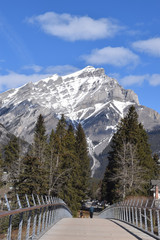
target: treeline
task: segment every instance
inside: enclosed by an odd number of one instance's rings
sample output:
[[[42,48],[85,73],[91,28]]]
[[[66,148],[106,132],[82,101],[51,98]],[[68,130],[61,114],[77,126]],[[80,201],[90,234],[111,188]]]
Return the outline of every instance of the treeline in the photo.
[[[86,137],[80,123],[75,131],[71,124],[67,127],[66,121],[63,114],[57,125],[56,130],[52,130],[50,136],[46,136],[46,130],[43,116],[39,115],[35,128],[34,135],[34,139],[29,151],[26,155],[22,157],[20,146],[20,140],[15,137],[12,138],[4,150],[3,156],[0,161],[1,167],[1,176],[3,171],[7,172],[9,181],[12,185],[14,194],[17,193],[21,196],[26,194],[30,195],[32,194],[58,196],[66,202],[75,215],[80,206],[81,202],[88,194],[88,187],[90,175],[90,160],[88,156]]]
[[[104,176],[101,189],[102,200],[112,203],[117,201],[124,200],[128,196],[132,196],[139,195],[148,196],[151,194],[150,189],[151,188],[150,183],[150,179],[158,179],[160,176],[160,171],[159,167],[157,163],[158,159],[157,155],[152,156],[147,134],[142,124],[138,122],[138,115],[136,111],[134,106],[131,106],[129,110],[127,115],[121,120],[118,126],[117,132],[113,135],[111,146],[111,150],[108,155],[109,163]]]

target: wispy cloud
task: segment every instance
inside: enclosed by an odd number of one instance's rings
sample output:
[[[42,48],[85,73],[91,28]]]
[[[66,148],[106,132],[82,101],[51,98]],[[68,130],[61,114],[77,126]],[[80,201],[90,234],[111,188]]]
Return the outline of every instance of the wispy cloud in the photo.
[[[43,68],[43,67],[38,65],[32,64],[34,65],[26,65],[21,69],[30,70],[31,70],[35,72],[36,73],[40,72]]]
[[[155,74],[151,75],[151,76],[149,80],[150,85],[155,86],[156,86],[160,85],[160,74]]]
[[[98,64],[96,65],[102,64],[106,64],[113,65],[118,67],[122,67],[127,65],[132,64],[136,65],[139,61],[139,57],[131,51],[129,49],[122,47],[109,47],[111,46],[100,49],[96,49],[92,50],[91,54],[87,55],[83,55],[82,57],[87,63],[92,64]]]
[[[0,16],[0,34],[2,38],[6,38],[5,39],[8,44],[8,45],[14,54],[16,56],[22,60],[20,61],[29,62],[33,62],[33,59],[32,54],[27,47],[23,39],[15,30],[12,26],[12,25],[8,23],[6,18],[3,15],[1,11]]]
[[[45,72],[48,73],[56,73],[60,75],[65,75],[75,72],[79,70],[80,69],[71,65],[58,65],[56,66],[50,66],[45,69]]]
[[[76,67],[71,65],[58,65],[54,66],[50,65],[52,66],[43,67],[39,65],[34,64],[32,65],[26,65],[22,67],[22,70],[31,70],[31,72],[36,73],[42,73],[40,74],[45,73],[49,74],[53,75],[51,74],[66,75],[72,73],[79,70],[80,69]]]
[[[38,24],[45,33],[65,39],[69,41],[84,40],[93,40],[111,37],[113,36],[122,29],[124,28],[115,22],[115,20],[106,18],[94,19],[88,16],[75,16],[68,14],[58,14],[54,12],[46,12],[44,14],[32,17],[27,19],[28,22],[34,24]]]
[[[137,41],[132,43],[132,47],[138,51],[146,53],[150,55],[157,56],[155,57],[160,57],[160,38],[150,38],[152,39]]]
[[[21,74],[14,72],[9,72],[8,74],[4,75],[0,75],[0,91],[4,91],[8,89],[19,87],[29,82],[35,82],[41,79],[48,77],[49,74],[33,74],[29,75]]]
[[[144,81],[149,79],[149,75],[147,74],[145,75],[131,75],[125,76],[125,77],[120,79],[121,84],[125,86],[138,85],[142,85],[142,84]]]
[[[70,65],[55,66],[51,66],[44,68],[40,67],[42,66],[34,65],[30,65],[28,66],[23,67],[23,70],[26,70],[30,69],[34,72],[31,74],[21,73],[13,72],[15,71],[10,71],[4,75],[0,75],[0,92],[5,91],[12,88],[16,88],[21,86],[29,82],[35,82],[48,77],[54,74],[64,75],[75,72],[76,71],[80,69]]]
[[[129,75],[122,78],[119,78],[120,83],[124,86],[139,85],[141,85],[145,82],[143,81],[147,81],[151,86],[156,86],[160,85],[160,74],[145,74],[143,75]]]

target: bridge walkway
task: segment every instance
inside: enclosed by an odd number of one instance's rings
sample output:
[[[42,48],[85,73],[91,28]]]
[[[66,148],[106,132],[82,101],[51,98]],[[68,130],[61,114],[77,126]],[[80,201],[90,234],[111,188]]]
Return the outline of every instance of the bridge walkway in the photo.
[[[156,239],[152,237],[133,227],[127,224],[120,222],[117,220],[112,220],[93,218],[94,219],[86,218],[64,218],[57,223],[40,238],[40,240],[133,240],[138,239],[147,240]]]

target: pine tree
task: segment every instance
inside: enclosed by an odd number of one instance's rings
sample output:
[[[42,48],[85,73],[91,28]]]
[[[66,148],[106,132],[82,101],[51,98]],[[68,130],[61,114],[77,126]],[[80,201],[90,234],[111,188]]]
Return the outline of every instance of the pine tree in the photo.
[[[37,163],[37,172],[39,172],[40,176],[38,176],[36,177],[43,178],[44,184],[46,187],[46,192],[48,189],[49,185],[49,181],[48,177],[49,173],[48,169],[48,165],[47,160],[48,162],[47,156],[48,158],[47,151],[47,141],[46,130],[43,116],[40,114],[37,120],[34,133],[34,139],[33,143],[32,148],[29,154],[30,154],[31,158],[36,159]]]
[[[147,195],[149,190],[150,179],[154,176],[154,163],[151,154],[150,145],[149,147],[147,135],[142,125],[138,123],[138,116],[134,106],[131,106],[126,117],[122,119],[118,126],[117,132],[113,136],[111,147],[112,149],[109,153],[108,160],[109,158],[109,164],[106,170],[104,178],[102,184],[102,195],[107,201],[112,202],[119,200],[120,198],[124,198],[128,195],[133,194],[142,194]]]
[[[38,157],[40,162],[41,163],[45,163],[46,149],[46,140],[47,140],[45,124],[44,123],[44,119],[42,115],[40,114],[37,120],[36,127],[35,125],[34,138],[33,149],[32,149],[34,156]]]
[[[9,141],[8,145],[5,146],[4,151],[4,157],[3,168],[5,172],[6,170],[9,175],[9,181],[13,183],[13,186],[18,180],[22,163],[22,157],[20,156],[20,152],[19,141],[20,141],[17,137],[13,136],[12,137],[10,141]]]
[[[44,169],[41,165],[38,158],[35,157],[30,155],[27,155],[24,159],[23,163],[23,167],[20,174],[18,183],[16,185],[17,192],[22,196],[26,194],[30,195],[35,194],[42,195],[46,195],[48,186],[46,184],[46,173]]]
[[[56,133],[60,138],[62,144],[63,140],[63,139],[67,131],[66,129],[67,127],[66,121],[63,113],[61,116],[61,118],[58,122],[56,129]]]
[[[154,154],[153,156],[153,160],[155,165],[154,170],[154,174],[155,178],[153,179],[160,179],[160,169],[159,158],[158,154]]]
[[[68,175],[70,170],[65,166],[64,161],[64,155],[66,151],[65,142],[65,137],[67,133],[67,126],[66,121],[64,117],[64,115],[62,115],[57,125],[55,133],[52,129],[52,131],[49,140],[48,156],[50,173],[50,177],[49,190],[50,194],[54,195],[55,196],[60,196],[60,193],[62,193],[62,186],[65,185],[66,181],[66,175]]]
[[[50,196],[53,186],[54,171],[56,167],[55,158],[55,135],[54,130],[52,130],[49,138],[48,151],[48,160],[49,176],[49,194]]]
[[[64,181],[63,177],[64,173],[62,171],[62,147],[60,137],[52,130],[49,138],[48,151],[48,159],[47,164],[48,162],[49,181],[49,194],[56,196],[58,196],[59,189],[61,189],[61,187]]]
[[[85,198],[88,193],[88,189],[90,174],[90,160],[88,154],[88,150],[87,143],[84,131],[80,123],[77,128],[76,135],[76,153],[78,157],[79,161],[79,167],[80,181],[79,179],[80,187],[79,185],[80,191],[80,196],[83,198]]]
[[[62,156],[63,160],[62,168],[64,172],[66,169],[66,171],[64,175],[64,183],[61,188],[60,194],[61,198],[63,198],[69,206],[71,209],[74,215],[76,215],[77,211],[80,207],[81,199],[79,192],[80,191],[79,186],[80,177],[79,175],[80,171],[78,162],[78,158],[76,152],[75,143],[76,141],[73,128],[70,124],[66,134],[64,138],[64,145],[65,149]]]
[[[3,184],[2,180],[3,172],[3,165],[2,154],[0,152],[0,186],[1,188]]]

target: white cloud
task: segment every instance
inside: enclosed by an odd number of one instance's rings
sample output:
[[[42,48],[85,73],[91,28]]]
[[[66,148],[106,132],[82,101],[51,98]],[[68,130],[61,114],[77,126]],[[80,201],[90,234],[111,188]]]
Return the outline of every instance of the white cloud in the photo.
[[[141,85],[144,81],[149,79],[149,75],[147,74],[143,75],[139,75],[135,76],[137,75],[133,75],[125,76],[125,77],[120,79],[121,84],[125,86],[136,85],[134,84],[139,85]]]
[[[32,64],[34,65],[27,65],[23,67],[23,69],[30,70],[32,70],[36,73],[40,72],[43,68],[43,67],[38,65]]]
[[[107,64],[116,66],[121,67],[131,64],[132,64],[136,65],[139,61],[139,57],[131,51],[129,49],[122,47],[116,47],[114,48],[109,46],[101,49],[96,49],[92,50],[91,54],[82,56],[82,57],[87,63],[92,64],[98,64],[96,65],[103,64]]]
[[[9,72],[8,74],[4,75],[0,75],[0,91],[5,91],[3,90],[19,87],[29,82],[35,82],[41,79],[45,78],[49,76],[49,74],[35,74],[29,75],[21,74],[14,72]]]
[[[42,15],[34,16],[26,20],[30,23],[34,24],[38,24],[45,33],[62,38],[63,38],[70,41],[83,40],[93,40],[105,38],[114,36],[119,30],[123,29],[123,27],[116,24],[114,20],[112,19],[103,18],[99,19],[96,20],[90,17],[86,16],[73,16],[69,14],[58,14],[54,12],[47,12],[43,14]]]
[[[56,73],[60,75],[65,75],[75,72],[79,70],[78,68],[70,65],[59,65],[55,66],[50,66],[46,68],[45,72],[48,73],[52,73],[50,74]]]
[[[160,85],[160,74],[154,74],[150,76],[149,81],[150,85],[155,86],[156,86]]]
[[[8,89],[15,88],[19,87],[29,82],[35,82],[48,77],[54,74],[64,75],[75,72],[76,71],[80,69],[70,65],[54,66],[50,66],[45,69],[43,67],[43,73],[38,73],[38,70],[42,69],[41,68],[40,66],[36,65],[32,65],[30,66],[26,66],[22,69],[30,69],[36,71],[37,71],[37,73],[31,74],[30,75],[26,74],[18,73],[11,71],[8,73],[4,75],[0,75],[0,92],[4,91]]]
[[[119,79],[120,78],[120,74],[118,73],[108,73],[108,76],[115,79]]]
[[[137,50],[137,51],[144,52],[151,55],[158,57],[160,57],[160,38],[151,38],[151,39],[139,41],[137,41],[133,43],[132,44],[133,48]]]
[[[122,78],[121,79],[119,78],[120,83],[124,86],[138,85],[142,85],[144,81],[146,81],[152,86],[156,86],[160,85],[160,74],[155,74],[149,75],[151,74],[147,74],[143,75],[129,75]]]

